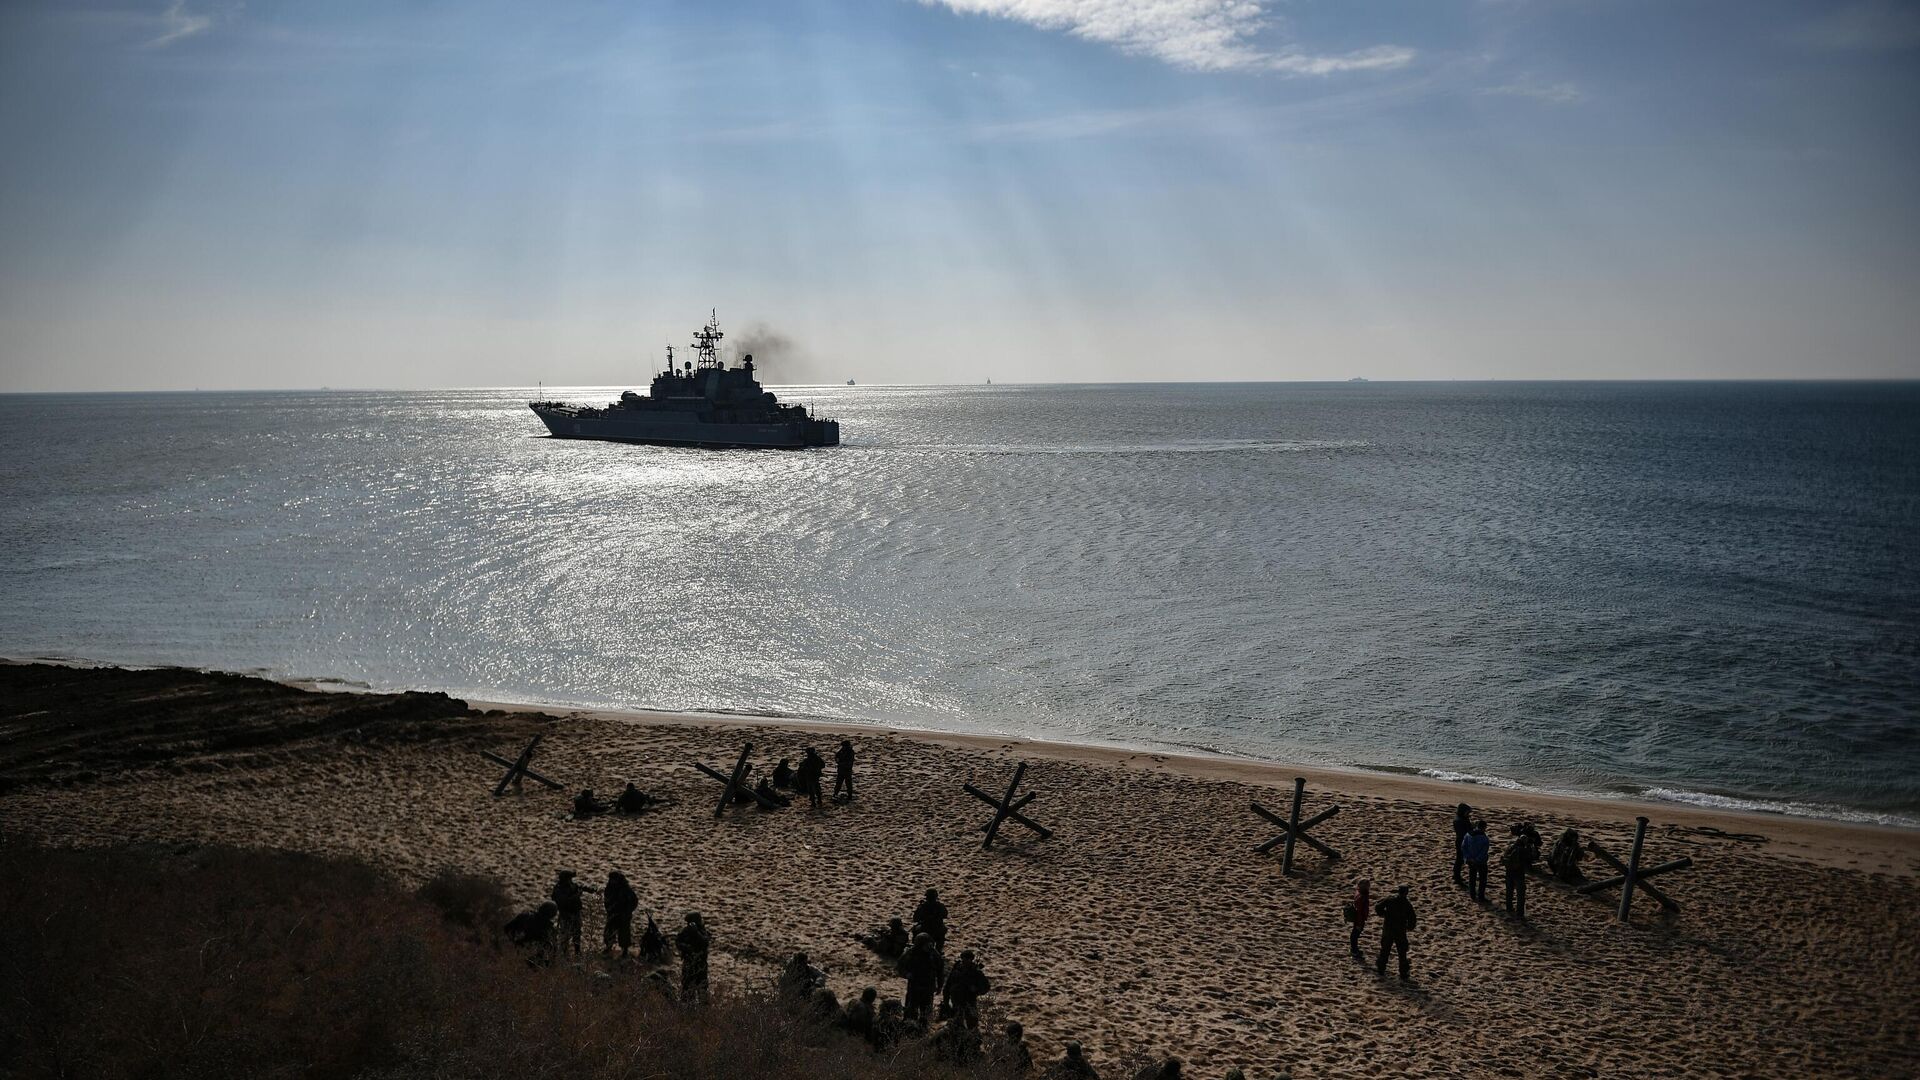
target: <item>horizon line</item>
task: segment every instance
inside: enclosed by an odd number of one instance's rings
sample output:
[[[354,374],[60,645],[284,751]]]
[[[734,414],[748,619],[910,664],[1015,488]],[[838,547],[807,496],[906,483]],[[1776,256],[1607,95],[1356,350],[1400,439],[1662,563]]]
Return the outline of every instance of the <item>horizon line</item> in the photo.
[[[1475,378],[1408,378],[1282,379],[1106,380],[1027,382],[764,383],[769,386],[849,389],[926,388],[1162,386],[1375,385],[1502,384],[1542,385],[1611,384],[1889,384],[1920,383],[1920,375],[1910,376],[1839,376],[1801,377],[1785,376],[1673,377]],[[414,393],[493,390],[526,390],[525,384],[476,384],[405,387],[387,386],[347,386],[100,389],[42,389],[0,390],[0,396],[121,396],[171,394],[223,394]],[[628,385],[616,383],[558,383],[556,389],[602,389]],[[545,384],[535,383],[536,391]]]

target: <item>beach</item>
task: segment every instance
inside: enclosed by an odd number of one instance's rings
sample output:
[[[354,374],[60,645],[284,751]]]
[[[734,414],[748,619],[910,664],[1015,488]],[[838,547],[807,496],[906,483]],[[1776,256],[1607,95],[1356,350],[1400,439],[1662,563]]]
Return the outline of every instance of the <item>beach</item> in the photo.
[[[6,664],[0,812],[6,836],[47,845],[224,844],[356,857],[414,883],[448,867],[496,876],[531,907],[562,867],[593,883],[619,868],[666,927],[699,909],[715,935],[713,977],[724,986],[764,990],[785,957],[804,948],[844,1001],[869,984],[897,997],[903,982],[852,935],[910,911],[924,888],[937,888],[951,912],[948,955],[972,948],[993,980],[987,1022],[1022,1021],[1042,1063],[1078,1039],[1107,1076],[1148,1055],[1180,1054],[1195,1075],[1402,1076],[1898,1076],[1920,1067],[1920,830],[1503,791],[1407,777],[1021,740],[767,719],[608,711],[557,712],[438,696],[319,693],[237,676]],[[1524,924],[1501,913],[1497,865],[1488,909],[1450,883],[1453,805],[1463,800],[1487,820],[1498,857],[1511,824],[1531,821],[1549,840],[1570,826],[1624,858],[1638,813],[1650,816],[1645,861],[1695,860],[1657,883],[1682,906],[1675,916],[1641,895],[1627,924],[1615,918],[1616,891],[1594,899],[1535,879]],[[842,805],[713,811],[721,787],[691,763],[727,770],[748,743],[759,775],[812,745],[828,758],[843,737],[856,746],[856,798]],[[1367,964],[1350,960],[1340,906],[1365,876],[1379,899],[1405,883],[1417,913],[1411,982],[1374,976],[1370,925]],[[1292,877],[1281,875],[1279,854],[1253,851],[1278,831],[1250,812],[1252,801],[1285,815],[1296,777],[1306,778],[1304,815],[1340,808],[1312,833],[1344,856],[1333,861],[1302,845]],[[1002,791],[1024,761],[1027,814],[1053,831],[1046,840],[1009,821],[991,851],[979,842],[992,810],[961,787]],[[641,816],[569,820],[571,796],[582,787],[610,797],[629,781],[673,804]],[[503,770],[480,752],[512,758],[538,734],[533,768],[567,788],[492,792]]]

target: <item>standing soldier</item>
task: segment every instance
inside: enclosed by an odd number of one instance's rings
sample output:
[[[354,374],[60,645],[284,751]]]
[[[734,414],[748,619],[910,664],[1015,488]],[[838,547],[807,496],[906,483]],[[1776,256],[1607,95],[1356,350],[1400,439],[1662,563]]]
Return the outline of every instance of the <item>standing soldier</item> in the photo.
[[[1350,933],[1350,953],[1353,959],[1364,961],[1360,943],[1366,922],[1372,911],[1370,896],[1370,879],[1360,879],[1357,884],[1356,891],[1353,898],[1348,905],[1352,927]]]
[[[898,961],[898,971],[907,981],[904,1015],[909,1021],[925,1025],[932,1013],[935,994],[944,982],[945,970],[944,960],[931,937],[923,932],[916,935],[913,945]]]
[[[945,983],[945,995],[952,1007],[952,1022],[970,1029],[977,1029],[979,1025],[978,998],[990,990],[992,984],[970,950],[964,950],[947,976]]]
[[[556,906],[558,917],[558,931],[560,951],[564,954],[569,943],[575,956],[580,955],[582,947],[582,889],[575,881],[575,871],[563,870],[558,872],[557,879],[550,892],[550,899]]]
[[[821,783],[826,763],[814,748],[808,747],[804,753],[803,759],[796,773],[799,790],[808,797],[812,808],[821,808],[823,796]]]
[[[1504,907],[1524,922],[1527,879],[1529,871],[1538,858],[1540,841],[1539,835],[1531,824],[1523,824],[1513,829],[1514,838],[1503,856],[1505,883]]]
[[[638,906],[638,896],[620,871],[610,871],[603,892],[605,915],[605,927],[603,933],[603,953],[610,951],[617,940],[623,959],[629,955],[632,943],[632,918]]]
[[[1379,977],[1384,977],[1390,951],[1398,949],[1399,979],[1406,981],[1410,976],[1407,933],[1416,926],[1416,916],[1408,897],[1410,886],[1401,885],[1394,896],[1380,902],[1375,907],[1375,913],[1382,918],[1382,937],[1376,972]]]
[[[937,890],[930,888],[925,892],[923,901],[917,906],[913,913],[916,929],[929,935],[937,945],[943,946],[947,936],[946,922],[948,911],[946,907],[939,899]]]
[[[1462,874],[1465,861],[1463,847],[1465,838],[1470,831],[1472,823],[1470,806],[1465,803],[1459,803],[1452,823],[1455,837],[1455,849],[1452,867],[1452,878],[1455,885],[1462,884]]]
[[[844,789],[844,799],[850,801],[854,796],[853,783],[854,749],[850,740],[843,740],[835,754],[836,780],[833,796],[836,801],[840,801]]]
[[[686,924],[676,936],[676,947],[681,959],[681,1000],[689,1002],[696,1001],[705,1002],[708,997],[708,957],[712,934],[704,927],[700,912],[688,912],[685,917]]]
[[[1461,843],[1461,854],[1467,869],[1470,898],[1485,904],[1491,839],[1486,834],[1484,820],[1475,820]]]

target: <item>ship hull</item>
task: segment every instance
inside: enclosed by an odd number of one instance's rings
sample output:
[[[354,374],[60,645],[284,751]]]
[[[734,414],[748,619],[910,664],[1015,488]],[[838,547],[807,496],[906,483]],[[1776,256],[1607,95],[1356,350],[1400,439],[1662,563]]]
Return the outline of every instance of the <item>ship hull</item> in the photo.
[[[533,410],[545,424],[553,437],[657,445],[720,448],[796,449],[819,446],[835,446],[839,444],[838,425],[832,421],[812,421],[757,423],[719,423],[667,417],[582,415],[566,410],[533,406]]]

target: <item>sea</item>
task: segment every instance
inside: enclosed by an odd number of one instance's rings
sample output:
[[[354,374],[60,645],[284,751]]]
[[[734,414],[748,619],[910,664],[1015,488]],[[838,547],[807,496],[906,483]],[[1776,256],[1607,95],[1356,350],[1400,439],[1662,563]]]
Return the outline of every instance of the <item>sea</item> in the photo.
[[[1537,789],[1920,826],[1920,383],[1356,383],[779,387],[780,396],[841,420],[844,446],[804,451],[710,451],[550,439],[527,407],[533,389],[0,396],[0,655],[207,668],[538,703],[809,717],[1391,771],[1506,789]],[[601,403],[621,388],[546,388],[545,396]]]

